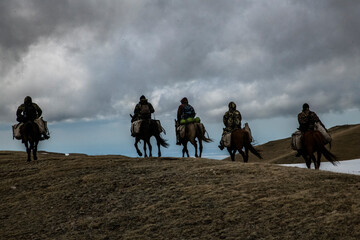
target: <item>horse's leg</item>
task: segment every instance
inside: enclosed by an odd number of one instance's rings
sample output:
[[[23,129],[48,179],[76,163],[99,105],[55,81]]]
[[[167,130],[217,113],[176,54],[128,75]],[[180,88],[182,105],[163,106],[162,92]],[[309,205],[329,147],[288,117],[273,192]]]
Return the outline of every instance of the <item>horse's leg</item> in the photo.
[[[25,141],[25,145],[27,153],[27,161],[30,162],[31,160],[31,145],[29,148],[29,144],[28,141]]]
[[[311,161],[309,157],[305,154],[302,154],[302,156],[305,161],[307,168],[310,169],[311,167]]]
[[[152,146],[150,140],[150,138],[147,143],[148,143],[149,151],[149,157],[152,157]]]
[[[202,153],[203,147],[202,140],[203,139],[199,138],[199,153],[200,151],[199,157],[201,158],[202,157]]]
[[[320,151],[318,151],[317,154],[317,164],[318,170],[320,168],[321,158],[322,155]]]
[[[144,152],[144,156],[145,158],[149,156],[147,156],[146,148],[147,142],[148,141],[144,140],[144,147],[143,148]]]
[[[185,143],[181,143],[183,144],[182,155],[183,159],[185,156]]]
[[[136,138],[135,143],[134,145],[139,156],[142,156],[142,154],[138,147],[138,142],[141,140],[138,138]]]
[[[318,170],[319,169],[315,156],[312,152],[309,157],[310,157],[310,163],[312,159],[313,162],[316,170]]]
[[[34,142],[33,151],[33,156],[34,160],[37,160],[37,150],[38,142]]]
[[[158,135],[154,137],[156,137],[156,138],[158,149],[158,157],[161,157],[160,142],[160,138],[159,140],[160,136]]]
[[[194,139],[196,138],[190,140],[190,141],[193,146],[194,146],[195,150],[195,157],[198,157],[197,144],[196,140]]]
[[[242,157],[244,162],[247,162],[246,156],[242,149],[239,150],[238,148],[239,153],[243,156]]]
[[[236,150],[237,149],[233,150],[232,149],[228,147],[227,149],[230,155],[232,161],[235,161],[235,156]]]
[[[183,152],[183,157],[185,157],[185,152],[187,155],[188,158],[189,156],[189,154],[187,146],[187,141],[184,141],[183,143],[183,147],[182,154]]]
[[[247,164],[249,156],[248,152],[249,150],[246,146],[245,148],[245,154],[244,163],[245,161]]]

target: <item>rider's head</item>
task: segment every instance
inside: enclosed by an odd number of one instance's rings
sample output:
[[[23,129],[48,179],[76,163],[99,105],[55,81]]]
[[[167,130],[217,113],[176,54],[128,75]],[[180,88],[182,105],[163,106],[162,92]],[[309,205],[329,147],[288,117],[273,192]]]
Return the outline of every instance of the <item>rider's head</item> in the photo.
[[[303,105],[303,110],[308,110],[309,108],[309,104],[305,103]]]
[[[188,104],[188,100],[185,96],[184,98],[182,98],[180,102],[183,104]]]
[[[147,100],[145,96],[143,94],[140,98],[140,102],[143,104],[147,104]]]
[[[236,104],[234,102],[230,102],[228,105],[230,111],[231,110],[232,111],[236,110]]]
[[[30,96],[26,96],[24,100],[24,104],[31,104],[32,102],[32,98]]]

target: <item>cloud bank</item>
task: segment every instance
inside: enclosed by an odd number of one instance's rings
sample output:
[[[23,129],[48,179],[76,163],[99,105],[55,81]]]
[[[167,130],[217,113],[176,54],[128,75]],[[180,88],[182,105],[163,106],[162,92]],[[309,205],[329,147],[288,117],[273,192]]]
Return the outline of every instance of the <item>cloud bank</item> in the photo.
[[[356,108],[360,106],[359,84],[360,68],[360,33],[357,29],[360,24],[360,1],[291,1],[279,0],[270,2],[254,1],[106,1],[36,1],[14,0],[0,2],[0,122],[14,122],[16,108],[28,94],[43,108],[46,118],[50,121],[73,121],[88,119],[128,118],[140,96],[144,93],[155,106],[157,117],[174,117],[180,99],[186,95],[198,113],[209,121],[218,121],[226,110],[229,101],[235,101],[243,114],[249,119],[269,118],[297,114],[303,102],[309,102],[311,107],[320,113]]]

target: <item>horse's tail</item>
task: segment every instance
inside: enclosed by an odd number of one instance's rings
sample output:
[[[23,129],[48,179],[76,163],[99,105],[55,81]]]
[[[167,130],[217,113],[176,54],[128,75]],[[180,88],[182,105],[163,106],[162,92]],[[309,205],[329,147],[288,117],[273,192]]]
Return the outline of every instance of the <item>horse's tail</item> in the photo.
[[[161,146],[162,146],[166,148],[169,146],[169,145],[165,139],[163,139],[159,134],[158,140]]]
[[[247,147],[250,151],[252,153],[260,159],[262,159],[262,157],[259,151],[257,150],[249,143],[247,146]]]
[[[203,124],[199,123],[201,124],[196,124],[197,131],[200,132],[201,140],[208,143],[210,142],[214,142],[213,141],[210,137],[209,139],[209,135],[205,128]],[[204,135],[207,134],[207,137]]]
[[[326,159],[334,165],[338,164],[337,163],[337,157],[328,150],[326,148],[324,144],[324,139],[323,135],[319,132],[315,132],[313,135],[314,138],[316,142],[316,144],[319,150],[317,151],[319,151],[323,154]]]
[[[337,157],[335,155],[325,148],[325,146],[322,146],[320,149],[321,152],[327,160],[331,162],[332,164],[336,166],[338,162],[337,159]]]

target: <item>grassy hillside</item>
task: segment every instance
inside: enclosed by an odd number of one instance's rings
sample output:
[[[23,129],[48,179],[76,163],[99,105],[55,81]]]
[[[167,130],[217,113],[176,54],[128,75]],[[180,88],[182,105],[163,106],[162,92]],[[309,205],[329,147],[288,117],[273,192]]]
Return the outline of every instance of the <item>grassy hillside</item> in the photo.
[[[348,160],[360,158],[360,123],[355,125],[350,125],[336,126],[329,129],[329,131],[333,139],[332,146],[333,147],[329,150],[337,156],[339,160]],[[300,158],[295,157],[297,151],[291,150],[291,138],[289,138],[272,141],[265,144],[256,146],[256,149],[260,150],[262,155],[264,159],[260,160],[250,153],[249,162],[256,162],[279,163],[302,163],[304,162],[303,158],[299,157]],[[236,156],[236,160],[242,161],[241,156]],[[323,157],[321,161],[326,161]],[[230,160],[230,158],[226,158],[226,160]]]
[[[39,161],[26,163],[26,154],[22,152],[0,152],[0,195],[0,239],[191,239],[360,239],[360,176],[350,175],[296,168],[283,167],[266,163],[247,163],[205,159],[159,158],[140,159],[121,156],[97,156],[75,155],[65,156],[61,154],[47,153],[39,154]]]

